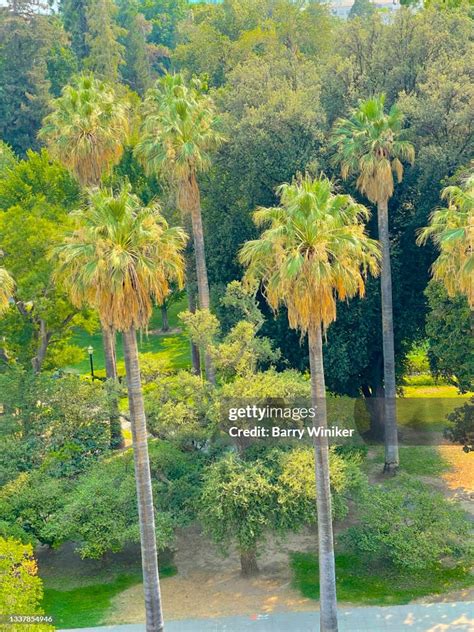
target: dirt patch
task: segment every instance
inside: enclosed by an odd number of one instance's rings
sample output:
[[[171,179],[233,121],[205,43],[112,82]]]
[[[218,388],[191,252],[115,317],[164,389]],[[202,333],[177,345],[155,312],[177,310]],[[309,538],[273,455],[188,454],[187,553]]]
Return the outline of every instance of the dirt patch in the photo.
[[[214,544],[202,535],[197,527],[190,527],[178,535],[175,563],[178,569],[178,575],[163,579],[161,583],[165,617],[169,619],[189,618],[190,614],[197,618],[268,613],[282,611],[313,610],[318,606],[315,601],[303,597],[291,587],[291,571],[288,558],[291,551],[316,552],[317,538],[315,533],[307,532],[294,534],[282,541],[272,537],[267,541],[264,554],[259,558],[260,576],[250,579],[243,579],[240,575],[240,565],[238,556],[234,551],[227,557],[222,556]],[[114,599],[108,624],[143,622],[144,618],[143,593],[142,586],[137,585],[123,592]]]
[[[443,474],[443,478],[449,488],[453,490],[462,489],[467,493],[474,497],[474,453],[467,453],[462,450],[461,446],[455,445],[440,445],[439,450],[441,455],[451,466],[449,471]]]

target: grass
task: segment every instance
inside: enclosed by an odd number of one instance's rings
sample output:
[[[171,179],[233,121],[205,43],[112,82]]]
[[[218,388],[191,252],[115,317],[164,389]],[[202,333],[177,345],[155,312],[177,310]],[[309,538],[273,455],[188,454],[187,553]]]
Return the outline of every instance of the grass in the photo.
[[[44,597],[42,606],[46,614],[53,617],[54,623],[59,628],[70,628],[94,627],[105,623],[111,612],[114,597],[131,587],[142,582],[142,577],[139,547],[131,546],[126,550],[118,554],[108,555],[106,564],[98,560],[81,559],[77,556],[72,545],[67,545],[56,551],[45,551],[40,559],[40,574],[44,582]],[[177,571],[170,560],[165,559],[160,566],[160,577],[165,578],[175,575]]]
[[[399,446],[400,467],[402,471],[414,476],[441,476],[450,470],[451,465],[443,456],[440,452],[439,448],[431,446]],[[373,446],[366,462],[366,468],[370,471],[380,471],[384,460],[384,450],[383,446]]]
[[[461,568],[441,568],[418,574],[389,567],[374,567],[367,564],[364,558],[351,554],[336,554],[336,570],[338,599],[342,602],[351,602],[360,605],[400,605],[430,594],[439,594],[468,587],[473,584],[473,579],[468,570]],[[304,553],[292,553],[291,558],[291,566],[293,574],[293,585],[306,598],[319,599],[318,561],[315,555]]]
[[[190,364],[190,358],[189,341],[183,333],[171,333],[167,335],[144,334],[138,337],[138,347],[140,353],[153,353],[162,359],[167,367],[175,370],[188,368]],[[84,350],[82,360],[76,364],[67,368],[81,374],[89,374],[90,370],[89,357],[86,349],[91,345],[94,350],[93,358],[95,371],[98,376],[105,374],[105,367],[101,332],[90,334],[79,328],[70,342]],[[188,308],[184,299],[171,305],[168,311],[170,329],[174,329],[180,326],[178,314]],[[161,330],[161,314],[159,308],[155,308],[149,326],[149,331]],[[123,358],[123,352],[122,337],[117,334],[116,343],[117,358],[119,366]]]
[[[45,589],[43,603],[44,612],[53,617],[54,624],[62,628],[93,627],[104,623],[105,617],[110,608],[112,598],[121,592],[141,581],[140,575],[120,575],[111,582],[85,586],[66,591],[54,589]]]

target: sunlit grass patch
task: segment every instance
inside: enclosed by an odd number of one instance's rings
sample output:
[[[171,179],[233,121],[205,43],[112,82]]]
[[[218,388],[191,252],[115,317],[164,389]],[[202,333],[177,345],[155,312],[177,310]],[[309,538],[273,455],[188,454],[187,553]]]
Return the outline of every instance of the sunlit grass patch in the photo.
[[[336,576],[338,600],[361,605],[386,605],[405,604],[417,598],[432,594],[439,594],[452,590],[458,590],[474,585],[474,579],[467,568],[439,568],[424,572],[403,571],[389,566],[369,565],[362,556],[344,553],[336,555]],[[293,576],[293,585],[306,598],[319,599],[319,568],[316,556],[308,553],[292,553],[290,560]]]

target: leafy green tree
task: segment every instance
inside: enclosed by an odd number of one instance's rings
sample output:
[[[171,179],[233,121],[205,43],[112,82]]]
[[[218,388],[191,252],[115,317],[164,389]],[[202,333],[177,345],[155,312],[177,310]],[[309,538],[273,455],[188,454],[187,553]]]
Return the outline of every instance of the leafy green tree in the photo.
[[[71,539],[78,542],[78,551],[83,558],[101,559],[106,552],[120,552],[127,543],[140,542],[140,532],[133,471],[133,462],[130,452],[99,464],[82,477],[73,491],[66,499],[65,506],[57,515],[50,526],[50,530],[57,541],[65,541]],[[173,536],[173,521],[171,515],[162,511],[155,513],[156,541],[158,548],[162,549],[171,543]]]
[[[78,201],[78,186],[61,165],[51,160],[44,149],[40,154],[28,152],[26,160],[22,160],[10,169],[0,184],[0,237],[5,265],[15,280],[14,309],[10,309],[1,322],[0,328],[5,339],[3,346],[8,356],[26,366],[31,366],[37,372],[44,368],[58,367],[78,358],[79,349],[69,343],[75,326],[82,325],[89,329],[96,326],[86,312],[81,312],[72,306],[63,288],[53,281],[54,265],[48,257],[50,249],[61,242],[69,221],[68,212]]]
[[[136,329],[146,327],[152,313],[152,299],[159,303],[169,294],[171,280],[182,286],[184,271],[183,252],[187,237],[180,228],[169,228],[156,205],[144,208],[137,199],[125,187],[115,198],[111,192],[104,190],[92,194],[89,206],[77,215],[78,226],[60,250],[60,273],[65,277],[73,302],[77,304],[87,304],[96,308],[106,326],[122,331],[135,464],[136,486],[139,510],[147,626],[151,629],[162,630],[163,626],[155,534],[154,509],[150,475],[146,421],[137,350]]]
[[[4,7],[0,9],[0,39],[2,46],[0,73],[1,96],[0,101],[0,138],[11,146],[16,153],[23,154],[30,148],[37,148],[36,134],[48,109],[49,93],[49,85],[47,69],[47,61],[48,52],[58,34],[50,25],[47,16],[23,15]],[[30,62],[35,58],[35,64]]]
[[[239,548],[242,576],[248,577],[258,573],[257,558],[257,545],[267,529],[271,528],[276,507],[275,490],[269,479],[269,475],[259,463],[246,463],[234,455],[230,454],[209,468],[205,474],[202,495],[200,500],[201,512],[201,519],[208,533],[219,543],[227,545],[231,539],[236,539]]]
[[[258,572],[257,555],[269,530],[282,534],[316,522],[314,508],[316,500],[314,457],[310,448],[301,448],[281,450],[277,448],[263,449],[257,453],[260,457],[253,461],[250,447],[241,458],[232,453],[223,456],[204,471],[204,481],[199,504],[199,514],[206,531],[225,552],[234,540],[239,548],[242,575],[248,577]],[[343,518],[347,513],[347,498],[350,492],[363,483],[358,462],[344,459],[331,450],[330,465],[332,481],[332,492],[335,518]]]
[[[142,161],[148,174],[163,174],[168,176],[177,189],[178,206],[183,214],[191,217],[196,266],[199,306],[202,310],[209,310],[210,300],[201,212],[200,191],[197,178],[199,173],[209,169],[211,151],[221,143],[223,138],[217,129],[217,117],[212,99],[204,93],[204,86],[197,79],[187,86],[182,75],[166,75],[146,94],[142,114],[142,127],[140,140],[136,146],[136,154]],[[216,381],[210,357],[206,356],[206,375],[211,382]]]
[[[472,314],[466,298],[460,294],[450,299],[443,285],[438,282],[431,281],[426,290],[429,309],[426,319],[426,333],[428,340],[428,357],[432,373],[456,385],[460,392],[469,392],[473,389],[474,363],[474,348],[472,332]]]
[[[64,86],[70,82],[73,75],[77,74],[79,67],[78,60],[71,48],[62,42],[56,42],[50,50],[46,62],[47,64],[48,78],[50,82],[50,92],[55,98],[59,97]]]
[[[368,17],[373,14],[376,9],[375,5],[369,0],[355,0],[355,1],[350,10],[349,15],[349,19],[360,18],[364,19]]]
[[[51,375],[45,373],[37,375],[17,369],[10,369],[0,374],[1,396],[4,413],[2,420],[0,455],[0,486],[13,479],[20,473],[39,469],[50,477],[67,478],[76,476],[108,450],[110,445],[110,427],[106,412],[107,408],[106,396],[101,385],[88,383],[75,376],[70,376],[53,379]]]
[[[347,537],[351,547],[362,552],[373,559],[388,560],[394,565],[414,572],[425,571],[439,565],[444,557],[448,556],[457,564],[468,564],[472,556],[472,548],[468,537],[469,523],[464,512],[454,501],[446,500],[441,493],[434,491],[419,481],[410,478],[405,475],[386,484],[366,486],[358,502],[360,524],[349,529]]]
[[[88,29],[85,37],[88,48],[88,54],[84,61],[85,65],[100,79],[112,83],[117,82],[119,77],[119,68],[124,62],[124,46],[119,42],[119,38],[127,32],[116,23],[117,8],[112,0],[92,0],[87,7],[87,25]]]
[[[148,37],[152,29],[152,25],[139,10],[138,1],[120,0],[117,4],[119,11],[117,18],[118,23],[126,32],[122,34],[121,41],[124,47],[124,63],[120,68],[123,81],[142,97],[151,86],[153,79],[153,72],[151,63],[152,47],[148,42]]]
[[[276,311],[281,303],[287,307],[290,327],[308,334],[312,395],[312,400],[317,412],[314,422],[324,433],[315,444],[319,557],[320,561],[321,610],[322,629],[337,630],[336,587],[330,487],[328,442],[323,430],[327,427],[326,396],[322,349],[322,330],[335,320],[337,298],[344,299],[363,294],[365,289],[364,280],[367,272],[377,273],[378,269],[379,252],[377,243],[366,236],[363,220],[368,218],[368,210],[346,195],[333,195],[331,182],[323,177],[316,179],[307,176],[280,187],[280,206],[257,210],[254,216],[257,225],[267,227],[259,239],[245,243],[240,254],[242,263],[248,266],[247,277],[250,281],[261,281],[267,302]]]
[[[144,16],[153,26],[150,38],[151,42],[169,49],[175,47],[178,26],[186,15],[189,9],[188,4],[186,0],[160,0],[160,3],[153,0],[138,0],[138,7],[140,11]]]
[[[433,278],[445,285],[449,297],[453,297],[459,293],[464,294],[467,298],[470,308],[474,310],[474,175],[470,175],[462,186],[447,186],[442,193],[442,198],[448,202],[448,207],[434,211],[431,216],[429,225],[421,230],[418,239],[418,244],[425,244],[430,237],[437,247],[439,254],[432,267]]]
[[[23,472],[15,479],[6,484],[0,491],[0,505],[2,518],[0,522],[0,533],[2,537],[13,537],[24,543],[29,543],[35,546],[39,543],[52,546],[60,542],[51,531],[50,525],[56,518],[57,513],[63,510],[65,497],[70,487],[70,482],[64,479],[53,478],[40,472],[36,471],[27,473]]]
[[[0,611],[6,613],[27,613],[31,615],[40,615],[44,614],[40,606],[43,595],[42,583],[37,574],[37,564],[34,558],[31,545],[24,545],[14,539],[0,538]],[[52,626],[45,624],[27,625],[23,624],[14,624],[7,626],[14,632],[19,632],[23,630],[30,632],[35,628],[39,632],[49,632],[53,630]]]
[[[392,283],[388,213],[388,200],[392,197],[394,190],[393,172],[400,183],[403,176],[402,160],[414,163],[414,147],[407,141],[403,140],[402,128],[403,117],[400,111],[394,105],[388,114],[385,113],[385,95],[380,95],[359,104],[353,112],[350,119],[340,119],[336,122],[333,133],[333,145],[336,150],[336,160],[341,166],[341,175],[345,179],[351,174],[357,174],[357,188],[372,202],[377,204],[378,234],[382,249],[381,292],[384,371],[385,423],[385,462],[384,471],[391,471],[399,466],[397,426],[395,401],[396,387],[392,293]]]
[[[167,439],[175,441],[185,449],[192,450],[203,446],[214,435],[219,417],[218,404],[214,387],[207,382],[203,382],[200,376],[193,375],[186,371],[181,371],[174,375],[164,376],[148,385],[145,395],[145,405],[149,429],[152,434],[161,439]]]
[[[86,38],[88,30],[87,18],[88,0],[60,0],[59,11],[65,30],[70,34],[72,49],[79,60],[82,61],[88,56],[89,50]]]

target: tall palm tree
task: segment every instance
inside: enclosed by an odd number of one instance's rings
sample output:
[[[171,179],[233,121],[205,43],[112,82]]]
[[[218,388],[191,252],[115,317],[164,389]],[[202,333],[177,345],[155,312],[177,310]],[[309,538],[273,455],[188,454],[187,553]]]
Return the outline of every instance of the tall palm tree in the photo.
[[[347,195],[335,195],[329,180],[324,177],[314,180],[307,176],[279,188],[280,204],[277,208],[261,208],[254,213],[254,221],[259,226],[268,226],[259,239],[247,242],[240,252],[240,261],[248,267],[246,278],[250,284],[260,280],[268,303],[275,311],[281,303],[287,307],[290,326],[308,334],[312,395],[312,400],[317,412],[315,424],[324,430],[327,426],[326,397],[322,345],[322,333],[336,317],[336,302],[364,292],[366,272],[377,273],[379,256],[378,243],[366,236],[364,222],[368,217],[368,210]],[[337,611],[334,552],[327,438],[324,434],[315,441],[315,463],[317,494],[318,537],[320,570],[320,587],[321,631],[326,632],[337,632]]]
[[[128,107],[124,100],[118,97],[112,86],[95,78],[93,74],[83,74],[74,78],[71,83],[64,88],[61,96],[52,102],[52,112],[45,117],[39,137],[45,141],[51,155],[57,159],[76,176],[83,187],[97,188],[104,174],[108,173],[112,167],[118,163],[123,153],[123,148],[129,132],[129,116]],[[116,380],[117,376],[115,350],[115,332],[102,324],[102,330],[107,379]]]
[[[394,172],[401,183],[403,175],[403,161],[414,162],[414,147],[403,139],[403,115],[397,107],[393,106],[387,114],[385,110],[385,96],[382,94],[359,104],[349,119],[339,119],[335,124],[332,143],[336,150],[336,162],[340,163],[342,177],[346,179],[352,173],[357,174],[357,187],[370,201],[377,204],[378,230],[382,251],[381,292],[382,315],[383,353],[384,364],[385,458],[384,472],[396,471],[399,464],[397,422],[396,417],[396,390],[391,269],[388,212],[388,202],[394,191]]]
[[[132,432],[140,526],[147,632],[159,632],[164,630],[157,558],[154,510],[147,441],[147,432],[136,339],[136,329],[146,327],[152,313],[152,299],[161,304],[170,291],[170,282],[175,281],[182,287],[184,271],[183,253],[187,237],[180,228],[169,228],[156,206],[141,207],[139,202],[125,187],[115,198],[110,191],[99,191],[92,193],[89,207],[76,213],[77,227],[58,251],[59,267],[58,274],[64,279],[73,303],[79,306],[85,304],[97,308],[103,322],[118,331],[122,331]]]
[[[210,302],[201,211],[200,192],[197,177],[199,173],[208,170],[211,164],[210,153],[219,146],[223,138],[216,128],[217,117],[212,99],[204,93],[202,84],[196,79],[187,85],[181,74],[163,76],[147,93],[143,104],[141,136],[136,148],[136,154],[143,163],[147,172],[151,174],[166,174],[177,188],[179,207],[182,213],[191,217],[195,257],[199,304],[200,309],[209,309]],[[209,380],[215,382],[215,376],[210,357],[206,355],[206,374]]]
[[[9,305],[9,301],[12,295],[14,287],[14,283],[12,278],[6,269],[0,266],[0,315],[8,309]]]
[[[444,284],[449,295],[453,296],[458,293],[466,294],[471,310],[474,310],[474,175],[470,175],[461,186],[448,186],[442,192],[442,198],[448,202],[447,208],[441,208],[434,211],[431,215],[429,225],[420,231],[417,243],[421,245],[431,238],[439,250],[439,254],[432,267],[433,277]]]

